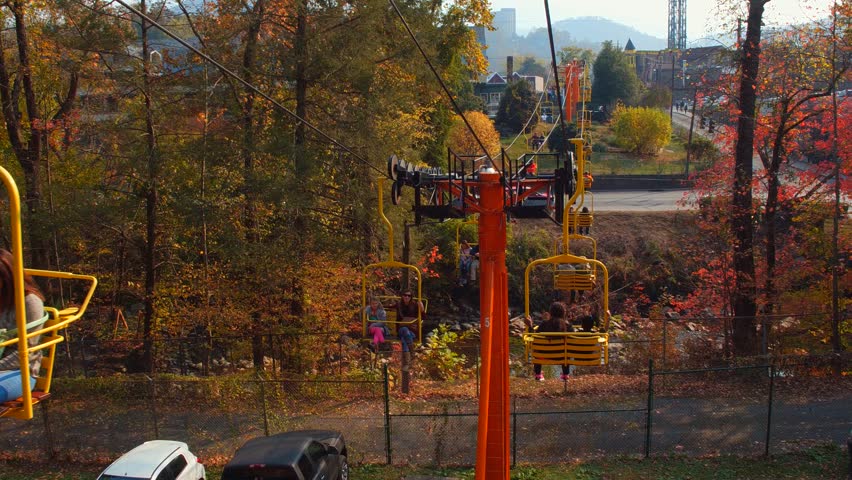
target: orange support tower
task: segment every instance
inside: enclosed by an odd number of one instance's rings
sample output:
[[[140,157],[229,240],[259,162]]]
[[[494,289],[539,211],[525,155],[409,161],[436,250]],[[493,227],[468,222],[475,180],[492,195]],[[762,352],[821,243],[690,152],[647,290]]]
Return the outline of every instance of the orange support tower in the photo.
[[[481,373],[482,382],[479,401],[478,434],[475,480],[508,480],[510,475],[509,394],[508,315],[508,294],[506,261],[506,216],[504,210],[504,190],[500,182],[500,174],[494,173],[480,173],[480,204],[479,229],[481,282],[480,287],[481,339],[482,362]]]
[[[466,161],[448,151],[448,172],[435,168],[415,168],[392,155],[388,161],[388,174],[393,181],[392,202],[398,204],[403,187],[413,187],[415,220],[418,225],[422,217],[435,219],[462,218],[472,214],[479,214],[481,342],[482,359],[476,455],[476,480],[510,480],[509,353],[508,310],[508,280],[506,264],[507,226],[507,213],[517,218],[549,218],[561,224],[566,203],[572,192],[573,159],[557,159],[554,173],[540,172],[532,178],[523,174],[525,168],[502,155],[502,173],[491,167],[474,167],[475,161]],[[429,204],[424,204],[422,199],[428,199]]]
[[[580,94],[580,77],[583,75],[585,66],[583,62],[579,60],[574,60],[565,66],[565,121],[570,122],[574,121],[574,116],[576,112],[576,104],[582,101]]]

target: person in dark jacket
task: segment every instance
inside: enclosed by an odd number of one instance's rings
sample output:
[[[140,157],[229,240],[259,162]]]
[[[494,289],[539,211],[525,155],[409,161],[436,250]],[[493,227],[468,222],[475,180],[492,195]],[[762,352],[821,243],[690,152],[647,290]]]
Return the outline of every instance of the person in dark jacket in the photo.
[[[398,330],[398,335],[402,344],[402,348],[404,352],[410,351],[419,331],[418,317],[422,318],[424,311],[424,307],[421,301],[414,299],[410,290],[405,290],[401,296],[401,298],[396,307],[397,315],[396,314],[397,322],[405,322],[405,326],[401,326]]]
[[[536,329],[536,333],[548,333],[573,332],[574,329],[567,320],[567,308],[565,304],[561,302],[553,302],[545,319]],[[538,364],[534,364],[535,379],[538,381],[543,381],[542,369],[542,365]],[[562,371],[561,380],[569,380],[569,365],[562,365]],[[527,325],[531,327],[531,319],[527,318]]]

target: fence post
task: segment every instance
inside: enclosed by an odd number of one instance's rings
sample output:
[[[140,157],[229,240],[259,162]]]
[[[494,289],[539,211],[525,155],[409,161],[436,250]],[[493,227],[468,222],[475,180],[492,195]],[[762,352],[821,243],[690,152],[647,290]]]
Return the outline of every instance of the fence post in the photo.
[[[512,462],[511,466],[513,469],[516,465],[517,459],[517,396],[515,395],[512,399],[512,453]]]
[[[481,362],[480,353],[480,346],[477,345],[476,350],[476,394],[478,399],[480,392],[480,360]]]
[[[385,431],[386,449],[386,462],[389,466],[392,464],[391,447],[391,429],[390,422],[389,399],[389,376],[386,362],[383,366],[383,383],[384,405],[384,411],[385,423],[384,427]]]
[[[653,367],[653,358],[649,358],[648,390],[647,408],[645,440],[645,450],[644,454],[645,458],[648,458],[650,454],[651,444],[652,420],[653,402],[653,380],[654,376]]]
[[[661,369],[666,370],[666,361],[667,333],[667,329],[668,319],[664,316],[663,320],[662,337],[662,348],[661,365]]]
[[[153,419],[154,433],[154,438],[159,439],[158,421],[158,417],[156,407],[156,399],[157,393],[155,380],[150,377],[149,378],[146,374],[146,378],[150,381],[150,408]]]
[[[411,365],[411,360],[413,351],[402,351],[401,354],[401,390],[403,394],[408,394],[410,391],[410,381],[411,375],[410,371]],[[413,350],[413,345],[411,349]]]
[[[774,363],[769,366],[770,383],[769,381],[768,408],[766,434],[766,440],[764,456],[768,458],[770,450],[771,429],[774,389],[774,380],[775,372]]]
[[[83,378],[88,378],[88,373],[86,363],[85,339],[87,337],[81,335],[80,349],[81,367],[82,365]]]
[[[67,372],[68,376],[72,377],[76,376],[75,373],[74,364],[73,345],[73,341],[69,338],[67,342],[65,342],[65,351],[67,358],[67,362],[65,362],[67,366]]]
[[[49,419],[48,409],[49,401],[40,402],[42,409],[44,426],[45,436],[44,441],[47,447],[48,457],[49,460],[54,460],[57,455],[54,438],[52,432],[51,423]]]
[[[268,411],[265,392],[265,381],[257,374],[258,381],[260,384],[260,391],[262,408],[264,425],[264,432],[265,436],[269,436],[269,432]]]
[[[178,357],[179,369],[182,375],[187,376],[187,368],[186,364],[187,362],[186,353],[185,338],[180,338],[176,341],[178,341],[178,348],[179,346]]]

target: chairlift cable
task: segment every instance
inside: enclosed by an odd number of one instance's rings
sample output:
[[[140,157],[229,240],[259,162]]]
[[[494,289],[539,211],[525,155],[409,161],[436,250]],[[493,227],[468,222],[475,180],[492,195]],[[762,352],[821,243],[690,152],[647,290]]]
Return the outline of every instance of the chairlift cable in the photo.
[[[559,114],[555,120],[556,120],[545,137],[541,147],[534,153],[540,152],[543,147],[548,141],[550,137],[557,127],[563,116],[564,109],[567,98],[562,99],[562,103],[560,106]],[[521,157],[517,158],[520,159]]]
[[[545,9],[548,31],[548,36],[551,53],[552,67],[556,74],[554,79],[555,81],[558,104],[562,105],[563,101],[559,84],[558,73],[558,66],[557,66],[555,49],[553,37],[553,32],[548,0],[544,0]],[[568,162],[568,157],[567,153],[568,149],[568,141],[567,130],[565,124],[565,120],[563,112],[561,112],[559,125],[562,135],[562,145],[565,151],[565,161]]]
[[[492,167],[499,172],[503,173],[497,166],[493,159],[456,102],[452,94],[437,71],[426,53],[423,49],[400,10],[396,4],[395,0],[388,0],[397,14],[410,37],[418,49],[456,111],[461,118],[484,153]]]
[[[372,164],[365,158],[357,154],[351,149],[333,138],[311,123],[299,116],[266,93],[251,83],[247,81],[223,65],[190,44],[136,8],[130,5],[123,0],[114,0],[118,3],[174,40],[217,68],[223,73],[237,81],[250,90],[263,98],[297,121],[301,122],[310,129],[333,144],[339,147],[375,171],[386,177],[387,173]]]
[[[524,125],[521,130],[512,141],[506,148],[506,150],[509,150],[523,133],[526,129],[532,120],[535,115],[535,112],[538,111],[543,101],[544,97],[547,92],[546,91],[539,95],[539,99],[534,110]],[[545,89],[549,83],[551,75],[554,73],[551,67],[548,71],[548,76],[544,83]]]

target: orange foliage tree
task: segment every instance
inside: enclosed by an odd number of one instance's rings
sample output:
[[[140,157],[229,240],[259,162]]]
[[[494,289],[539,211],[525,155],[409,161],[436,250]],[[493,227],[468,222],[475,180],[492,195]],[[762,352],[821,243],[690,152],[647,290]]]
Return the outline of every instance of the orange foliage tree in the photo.
[[[464,114],[479,139],[488,151],[488,155],[496,155],[500,149],[500,136],[496,129],[492,120],[487,117],[484,113],[475,111],[469,111]],[[451,127],[447,143],[449,148],[459,155],[479,155],[483,154],[479,145],[474,136],[467,127],[461,117],[456,116]]]

